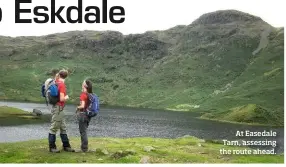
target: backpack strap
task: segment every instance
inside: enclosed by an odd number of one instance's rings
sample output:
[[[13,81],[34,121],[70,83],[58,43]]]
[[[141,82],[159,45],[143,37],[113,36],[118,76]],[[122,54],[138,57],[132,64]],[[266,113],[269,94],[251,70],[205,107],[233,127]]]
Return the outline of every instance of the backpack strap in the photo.
[[[48,84],[48,88],[44,88],[47,90],[45,90],[45,94],[46,94],[51,85],[52,82],[54,82],[54,80],[51,80]]]
[[[99,112],[99,99],[97,95],[94,95],[95,99],[94,98],[95,102],[96,108],[97,111],[95,112]]]
[[[91,98],[92,98],[92,94],[88,93],[87,92],[88,99],[88,103],[87,107],[88,105],[87,110],[90,106],[91,108],[92,103]]]
[[[51,83],[54,82],[55,82],[55,85],[58,85],[54,79],[53,78],[50,82],[49,81],[47,85],[49,86],[46,88],[45,89],[45,95],[46,95],[48,90],[51,86]],[[49,104],[47,95],[45,98],[46,102],[47,107]]]

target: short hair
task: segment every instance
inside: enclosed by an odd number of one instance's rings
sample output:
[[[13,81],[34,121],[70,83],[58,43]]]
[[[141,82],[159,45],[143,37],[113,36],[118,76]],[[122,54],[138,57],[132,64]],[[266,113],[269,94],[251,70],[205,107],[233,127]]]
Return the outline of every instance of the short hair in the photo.
[[[67,78],[68,74],[68,71],[64,69],[62,70],[60,70],[58,74],[59,74],[59,77],[63,79]]]

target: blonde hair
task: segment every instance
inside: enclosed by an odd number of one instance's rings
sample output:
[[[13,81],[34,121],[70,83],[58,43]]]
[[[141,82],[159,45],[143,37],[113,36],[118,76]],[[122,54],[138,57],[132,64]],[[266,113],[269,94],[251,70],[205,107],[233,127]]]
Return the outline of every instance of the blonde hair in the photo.
[[[59,73],[57,73],[56,72],[55,79],[59,79]]]
[[[86,80],[84,80],[82,84],[86,89],[88,87],[86,83]]]

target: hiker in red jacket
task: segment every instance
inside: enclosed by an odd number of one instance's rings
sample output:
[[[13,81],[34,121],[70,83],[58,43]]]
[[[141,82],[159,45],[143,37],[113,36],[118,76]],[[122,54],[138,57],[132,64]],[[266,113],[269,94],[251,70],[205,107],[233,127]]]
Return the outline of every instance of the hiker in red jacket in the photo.
[[[81,137],[81,150],[84,152],[88,151],[88,146],[87,129],[90,121],[90,117],[87,116],[87,109],[89,105],[90,104],[88,95],[89,93],[93,93],[92,90],[92,85],[91,81],[87,80],[84,80],[82,84],[82,92],[80,96],[80,104],[77,108],[77,116],[79,124],[79,129]]]
[[[60,131],[60,135],[63,145],[64,152],[65,151],[72,152],[76,151],[75,150],[71,148],[67,134],[66,124],[65,122],[64,115],[64,111],[65,103],[69,98],[66,92],[66,88],[65,81],[69,73],[65,70],[61,70],[57,75],[56,79],[56,83],[58,87],[59,96],[59,100],[56,105],[55,104],[52,108],[52,118],[49,136],[49,148],[50,152],[56,153],[60,152],[57,148],[55,143],[56,139],[56,134],[59,129]]]

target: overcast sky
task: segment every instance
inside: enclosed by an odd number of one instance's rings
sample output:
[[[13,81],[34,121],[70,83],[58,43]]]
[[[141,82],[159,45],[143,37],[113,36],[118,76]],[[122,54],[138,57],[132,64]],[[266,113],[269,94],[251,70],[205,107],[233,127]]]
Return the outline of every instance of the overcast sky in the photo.
[[[0,35],[9,36],[36,36],[68,31],[75,30],[114,30],[122,32],[123,34],[140,33],[151,30],[164,30],[179,25],[187,25],[205,13],[212,12],[217,10],[234,9],[249,13],[260,17],[270,24],[276,27],[280,27],[284,26],[285,16],[283,0],[108,0],[108,9],[112,6],[121,6],[125,8],[126,14],[124,23],[120,24],[106,23],[108,24],[63,24],[58,22],[55,24],[48,23],[44,24],[15,24],[15,0],[1,0],[0,3],[3,13],[2,22],[0,22]],[[50,9],[50,0],[32,0],[32,4],[27,4],[21,5],[21,8],[33,9],[36,6],[46,6]],[[77,5],[77,0],[56,0],[56,7]],[[97,6],[101,9],[101,0],[82,0],[84,10],[86,6]],[[34,14],[22,14],[21,18],[25,19],[34,17]],[[62,17],[66,18],[66,7],[62,13]]]

